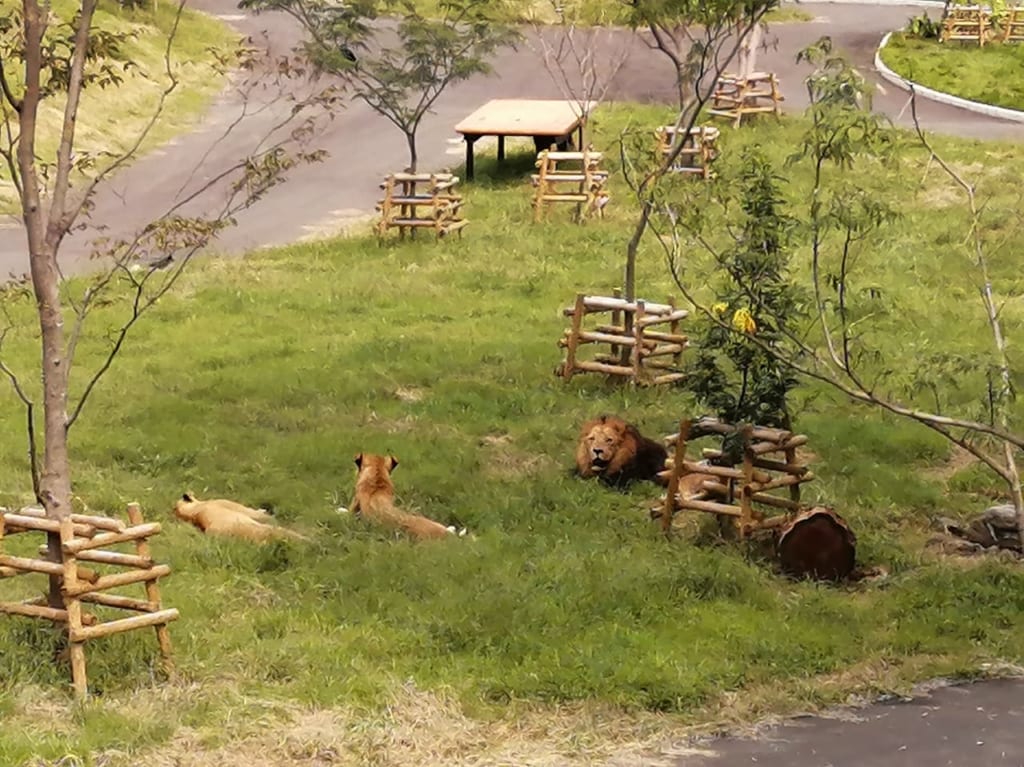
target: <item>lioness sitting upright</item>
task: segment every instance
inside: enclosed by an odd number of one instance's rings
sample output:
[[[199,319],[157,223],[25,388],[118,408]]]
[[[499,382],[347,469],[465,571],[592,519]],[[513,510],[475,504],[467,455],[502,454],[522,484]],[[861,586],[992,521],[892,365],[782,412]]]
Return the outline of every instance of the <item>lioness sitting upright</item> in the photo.
[[[191,523],[205,533],[215,535],[234,537],[256,542],[264,542],[277,538],[289,538],[299,540],[309,540],[303,536],[286,529],[267,524],[272,517],[266,510],[251,508],[230,500],[222,499],[203,501],[197,499],[189,493],[185,493],[175,504],[174,513],[178,518]]]
[[[405,512],[397,508],[394,503],[394,487],[390,474],[398,464],[396,457],[360,453],[354,458],[358,471],[354,497],[349,509],[353,514],[365,516],[375,522],[402,531],[417,540],[438,539],[453,535],[455,531],[425,517]]]
[[[585,478],[598,477],[606,483],[616,486],[623,486],[634,480],[650,480],[664,484],[657,474],[664,470],[667,457],[666,449],[660,444],[641,435],[637,428],[618,417],[606,415],[586,422],[582,428],[576,452],[576,470],[578,475]]]

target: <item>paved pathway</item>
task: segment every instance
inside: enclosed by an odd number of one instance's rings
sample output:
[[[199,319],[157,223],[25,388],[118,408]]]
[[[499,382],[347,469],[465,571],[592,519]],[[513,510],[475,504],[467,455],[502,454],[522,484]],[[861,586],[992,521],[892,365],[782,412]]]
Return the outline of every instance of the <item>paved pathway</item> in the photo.
[[[261,202],[237,216],[238,226],[224,233],[216,246],[221,252],[240,253],[256,247],[278,245],[341,228],[344,222],[372,211],[380,178],[402,165],[407,152],[400,132],[361,103],[352,103],[325,126],[315,143],[331,154],[325,163],[297,168],[287,183],[272,190]],[[106,225],[108,237],[133,233],[252,146],[291,106],[273,99],[273,88],[256,94],[248,109],[260,108],[223,141],[224,129],[239,115],[241,98],[230,91],[220,98],[198,130],[173,141],[137,161],[97,195],[92,220]],[[807,104],[801,81],[808,68],[794,64],[794,51],[828,33],[870,75],[874,48],[882,35],[921,10],[913,7],[810,4],[804,6],[819,17],[815,22],[772,25],[770,36],[778,36],[778,47],[759,56],[759,66],[779,73],[788,110],[798,110]],[[460,165],[464,148],[451,126],[491,97],[560,97],[547,72],[525,44],[517,52],[506,51],[494,63],[494,75],[474,78],[451,89],[437,103],[436,113],[427,117],[418,133],[422,168],[439,168]],[[672,101],[672,74],[662,55],[636,40],[627,63],[614,80],[608,100]],[[1024,135],[1024,126],[988,118],[950,107],[927,103],[920,110],[923,123],[928,129],[968,136],[996,138]],[[250,15],[239,12],[233,0],[194,0],[194,6],[221,16],[248,35],[266,32],[273,49],[282,54],[299,38],[295,25],[283,14]],[[0,227],[0,274],[21,273],[28,269],[20,223],[9,220]],[[88,270],[87,244],[98,232],[89,229],[70,235],[62,251],[65,272]],[[906,95],[891,86],[875,100],[877,109],[898,117],[906,104]],[[188,210],[212,208],[219,198],[213,192],[195,201]],[[904,113],[898,121],[906,125],[910,117]]]
[[[1003,679],[968,685],[941,688],[911,701],[874,704],[837,719],[801,718],[763,732],[755,739],[731,738],[699,743],[684,751],[687,755],[657,757],[632,767],[734,767],[753,765],[760,767],[1024,767],[1024,679]]]

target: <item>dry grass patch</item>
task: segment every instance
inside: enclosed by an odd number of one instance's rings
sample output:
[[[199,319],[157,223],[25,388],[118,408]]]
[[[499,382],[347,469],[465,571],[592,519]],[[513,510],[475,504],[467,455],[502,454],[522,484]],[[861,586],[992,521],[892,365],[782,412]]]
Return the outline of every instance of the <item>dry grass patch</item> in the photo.
[[[485,435],[480,441],[481,446],[485,448],[484,458],[486,474],[492,479],[513,479],[525,477],[535,474],[549,461],[547,456],[515,447],[511,436],[507,434]]]

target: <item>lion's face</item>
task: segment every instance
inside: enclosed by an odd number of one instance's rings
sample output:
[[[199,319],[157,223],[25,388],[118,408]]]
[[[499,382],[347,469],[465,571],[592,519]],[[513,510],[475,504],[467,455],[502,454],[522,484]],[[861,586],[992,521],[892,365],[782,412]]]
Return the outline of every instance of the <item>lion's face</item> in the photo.
[[[584,437],[584,444],[586,448],[591,471],[595,474],[599,474],[605,471],[615,456],[622,442],[622,434],[620,430],[609,424],[598,424]]]

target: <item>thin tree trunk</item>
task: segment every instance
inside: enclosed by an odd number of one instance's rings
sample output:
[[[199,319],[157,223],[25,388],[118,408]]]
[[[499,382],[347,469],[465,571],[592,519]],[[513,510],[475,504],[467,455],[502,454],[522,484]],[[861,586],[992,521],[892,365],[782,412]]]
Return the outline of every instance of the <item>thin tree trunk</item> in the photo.
[[[417,169],[418,158],[415,133],[406,133],[406,137],[410,159],[409,172],[411,173],[415,173]]]
[[[42,40],[47,22],[46,11],[36,0],[23,0],[25,48],[25,93],[19,115],[20,138],[18,146],[18,165],[22,180],[22,209],[27,235],[30,269],[40,324],[44,422],[44,452],[38,494],[49,518],[60,520],[71,514],[70,466],[67,443],[67,414],[68,368],[64,353],[65,341],[57,252],[63,233],[56,230],[48,213],[60,219],[62,210],[48,211],[44,203],[36,166],[35,138],[39,105],[41,100]],[[63,142],[69,144],[62,168],[59,161],[56,198],[65,199],[70,169],[70,143],[73,138],[74,122],[85,50],[75,51],[69,93],[76,95],[66,111]],[[49,603],[56,608],[62,605],[59,576],[50,577]],[[62,561],[59,535],[48,535],[48,558],[57,562]],[[88,31],[95,2],[84,4],[79,29]]]
[[[41,89],[42,54],[41,47],[46,21],[43,11],[35,0],[24,0],[25,70],[25,93],[19,115],[20,138],[17,155],[22,182],[22,207],[27,236],[31,275],[36,298],[42,337],[42,375],[44,391],[44,458],[39,484],[39,499],[51,519],[60,519],[70,514],[71,492],[64,417],[67,375],[62,359],[63,333],[58,271],[54,254],[46,242],[46,214],[35,164],[35,136]],[[60,577],[50,576],[48,599],[50,607],[62,607]],[[56,562],[62,561],[59,534],[49,534],[47,542],[48,558]]]
[[[625,300],[632,302],[636,300],[636,264],[639,247],[649,223],[651,206],[649,202],[644,201],[641,208],[641,214],[637,221],[634,231],[627,245],[626,258],[624,271],[623,292]],[[625,312],[624,317],[625,331],[627,335],[631,333],[633,328],[633,313]],[[624,365],[628,364],[631,351],[628,347],[622,347],[620,362]]]
[[[650,216],[650,204],[645,201],[641,208],[641,214],[637,221],[634,231],[627,245],[623,290],[625,299],[630,302],[635,301],[636,263],[639,247],[648,225]]]

